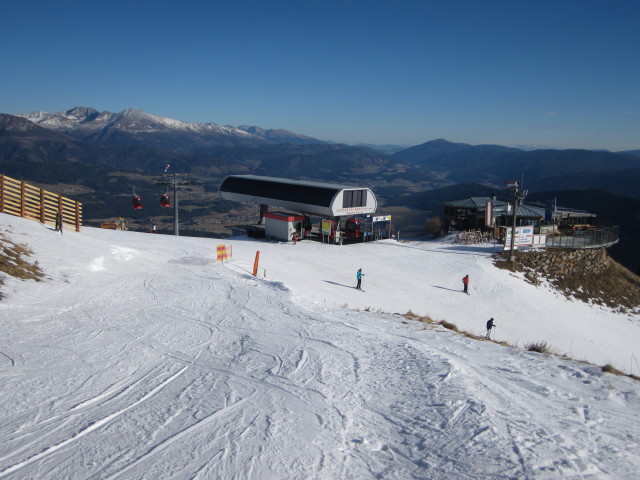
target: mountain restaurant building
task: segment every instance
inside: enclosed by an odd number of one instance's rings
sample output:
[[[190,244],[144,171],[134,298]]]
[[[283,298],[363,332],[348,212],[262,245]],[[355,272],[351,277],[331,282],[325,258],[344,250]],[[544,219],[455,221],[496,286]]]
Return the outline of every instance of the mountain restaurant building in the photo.
[[[488,197],[471,197],[466,199],[444,202],[444,218],[445,228],[458,230],[481,229],[487,226],[486,218],[495,219],[495,226],[511,226],[513,217],[513,203]],[[538,232],[544,224],[553,225],[565,224],[574,225],[585,225],[594,223],[596,215],[589,212],[553,206],[553,211],[548,211],[543,205],[527,203],[518,204],[516,215],[516,226],[534,226]],[[491,215],[488,215],[487,207],[491,208]]]

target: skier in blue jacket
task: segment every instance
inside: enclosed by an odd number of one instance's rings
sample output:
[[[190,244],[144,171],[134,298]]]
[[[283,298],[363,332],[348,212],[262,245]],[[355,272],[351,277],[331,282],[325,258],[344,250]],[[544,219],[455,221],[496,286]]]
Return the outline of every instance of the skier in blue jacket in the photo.
[[[362,290],[361,289],[361,285],[362,277],[364,277],[364,273],[362,272],[362,268],[359,268],[357,272],[356,279],[357,277],[357,284],[356,289]]]

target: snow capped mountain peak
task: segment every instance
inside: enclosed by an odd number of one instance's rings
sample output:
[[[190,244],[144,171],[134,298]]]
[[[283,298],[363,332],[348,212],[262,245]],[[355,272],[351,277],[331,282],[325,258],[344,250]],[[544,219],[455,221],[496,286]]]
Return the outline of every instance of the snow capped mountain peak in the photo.
[[[123,128],[130,131],[155,131],[166,127],[177,126],[180,122],[163,117],[153,115],[138,109],[133,108],[129,108],[116,115],[113,122],[114,126],[118,128]]]
[[[11,132],[26,132],[30,131],[43,130],[28,119],[12,115],[4,114],[0,114],[0,132],[8,131]],[[41,113],[39,112],[33,112],[36,113]]]
[[[145,115],[148,116],[152,116],[151,114],[147,114],[147,113],[139,109],[133,108],[128,108],[124,110],[120,113],[124,116],[132,116],[132,117]]]
[[[76,126],[81,123],[90,121],[99,114],[96,109],[85,107],[75,107],[61,112],[51,113],[40,111],[31,112],[27,114],[17,115],[26,119],[43,127],[61,131],[65,131]]]
[[[34,123],[38,123],[43,119],[51,114],[47,112],[41,111],[33,111],[26,114],[16,115],[31,121]]]
[[[89,107],[75,107],[68,110],[64,113],[69,117],[76,118],[85,120],[99,113],[96,109]]]
[[[185,122],[162,116],[152,114],[136,108],[129,108],[118,113],[100,112],[93,108],[79,106],[61,112],[51,113],[37,111],[26,114],[17,115],[41,126],[73,135],[78,136],[84,141],[95,137],[98,142],[108,143],[106,139],[112,139],[111,131],[123,132],[129,135],[138,135],[162,133],[169,136],[174,135],[189,135],[194,137],[194,143],[199,144],[204,139],[206,144],[211,145],[226,143],[230,140],[235,141],[250,141],[254,143],[264,143],[264,138],[236,128],[209,123],[204,124]],[[140,143],[142,139],[138,138],[136,143]],[[175,140],[168,143],[175,144]]]
[[[164,117],[151,114],[136,108],[128,108],[118,114],[117,116],[119,120],[125,119],[140,122],[144,122],[155,125],[165,125],[169,126],[184,123],[179,121]]]
[[[58,113],[50,113],[37,111],[26,114],[18,115],[38,125],[73,136],[83,141],[113,145],[132,145],[182,151],[200,151],[204,148],[221,145],[230,146],[234,145],[253,146],[281,143],[323,143],[318,140],[286,130],[263,129],[259,127],[242,126],[237,128],[232,126],[224,126],[214,123],[192,123],[152,114],[136,108],[128,108],[118,113],[114,113],[106,111],[100,112],[93,108],[78,106]]]

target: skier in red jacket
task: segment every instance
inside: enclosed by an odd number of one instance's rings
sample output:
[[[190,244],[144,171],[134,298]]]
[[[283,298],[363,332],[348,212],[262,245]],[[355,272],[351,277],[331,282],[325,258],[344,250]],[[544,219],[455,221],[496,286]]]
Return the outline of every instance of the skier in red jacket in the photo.
[[[468,290],[469,280],[469,276],[468,274],[462,279],[463,285],[463,289],[464,293],[469,294]]]

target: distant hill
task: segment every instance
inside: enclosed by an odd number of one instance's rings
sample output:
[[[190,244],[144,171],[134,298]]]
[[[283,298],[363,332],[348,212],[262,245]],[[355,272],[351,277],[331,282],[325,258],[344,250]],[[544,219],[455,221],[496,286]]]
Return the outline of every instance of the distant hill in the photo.
[[[236,128],[267,140],[272,143],[287,143],[304,145],[305,144],[321,144],[326,142],[310,137],[292,132],[288,130],[280,129],[265,129],[255,126],[242,125]]]
[[[443,216],[443,203],[450,201],[459,200],[471,197],[475,197],[490,196],[495,193],[498,198],[506,200],[513,195],[505,190],[499,190],[485,185],[473,183],[463,183],[417,192],[408,192],[403,195],[395,197],[389,201],[389,205],[398,206],[404,206],[419,210],[429,212],[429,216]]]
[[[633,198],[640,199],[640,168],[618,171],[600,171],[596,172],[567,174],[559,176],[545,177],[526,184],[526,187],[532,192],[543,190],[576,190],[595,189],[604,190],[611,193]]]
[[[452,183],[464,183],[468,182],[483,183],[500,186],[507,180],[520,180],[523,176],[525,186],[546,177],[584,173],[607,172],[640,168],[640,157],[628,154],[586,150],[538,150],[528,151],[493,145],[472,146],[467,144],[453,143],[440,139],[396,153],[392,157],[398,160],[411,163],[435,174]]]
[[[407,145],[403,145],[385,144],[381,145],[364,143],[360,143],[353,146],[362,147],[366,147],[371,148],[384,153],[389,153],[389,154],[398,152],[407,149]]]
[[[407,162],[422,164],[426,164],[435,159],[450,156],[456,156],[462,152],[468,150],[475,152],[484,150],[492,152],[499,152],[518,151],[516,149],[498,146],[474,146],[463,143],[455,143],[442,139],[436,139],[419,145],[402,150],[394,154],[394,158]]]

